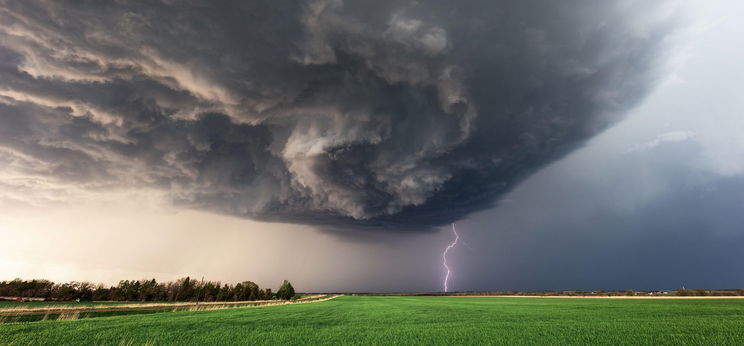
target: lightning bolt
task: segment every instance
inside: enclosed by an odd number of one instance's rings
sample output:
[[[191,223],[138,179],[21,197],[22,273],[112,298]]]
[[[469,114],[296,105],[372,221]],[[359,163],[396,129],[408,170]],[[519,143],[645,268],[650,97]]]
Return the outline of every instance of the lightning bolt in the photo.
[[[448,292],[448,284],[449,278],[451,274],[451,271],[447,263],[447,255],[448,251],[454,247],[458,243],[459,237],[453,222],[452,227],[452,231],[455,236],[455,240],[450,244],[446,247],[442,255],[443,261],[443,266],[446,270],[446,273],[443,285],[444,285],[444,292]]]

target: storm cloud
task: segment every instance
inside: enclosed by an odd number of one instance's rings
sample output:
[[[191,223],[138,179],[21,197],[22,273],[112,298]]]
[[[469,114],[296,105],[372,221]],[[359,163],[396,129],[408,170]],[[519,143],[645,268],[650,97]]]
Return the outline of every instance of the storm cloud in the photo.
[[[652,88],[675,20],[667,16],[663,5],[629,1],[338,1],[193,1],[165,0],[158,2],[0,1],[0,172],[5,198],[24,199],[26,190],[49,191],[41,197],[66,193],[70,188],[98,191],[127,187],[146,187],[166,192],[179,205],[262,220],[367,228],[423,229],[449,222],[487,207],[531,173],[566,154],[617,121]]]

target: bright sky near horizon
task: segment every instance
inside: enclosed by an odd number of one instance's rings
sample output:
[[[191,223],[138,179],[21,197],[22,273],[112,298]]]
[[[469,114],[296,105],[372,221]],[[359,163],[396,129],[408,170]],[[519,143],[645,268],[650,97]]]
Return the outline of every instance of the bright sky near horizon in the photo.
[[[300,32],[305,45],[287,55],[287,64],[249,53],[233,39],[214,43],[231,44],[219,61],[199,46],[181,66],[167,54],[183,54],[178,44],[136,52],[123,48],[131,39],[145,46],[161,42],[142,39],[142,31],[94,31],[98,24],[87,9],[68,9],[83,19],[62,21],[69,31],[53,31],[32,8],[0,1],[0,110],[0,280],[42,278],[58,281],[83,280],[113,284],[122,279],[200,277],[227,282],[250,280],[271,288],[288,278],[299,291],[429,291],[442,289],[441,253],[453,239],[446,222],[455,221],[465,245],[450,250],[451,290],[626,289],[693,287],[744,288],[740,273],[744,260],[738,253],[744,242],[744,81],[744,5],[732,0],[672,2],[679,23],[660,48],[643,48],[661,31],[652,24],[670,17],[668,7],[645,12],[642,5],[605,9],[606,23],[597,24],[575,9],[560,9],[558,15],[599,31],[598,37],[623,48],[597,46],[589,67],[571,65],[585,56],[571,50],[574,36],[545,36],[554,23],[542,17],[540,6],[516,5],[506,10],[534,25],[515,39],[520,50],[539,52],[512,62],[518,72],[545,68],[541,61],[560,61],[561,74],[547,67],[545,81],[528,74],[507,98],[508,83],[497,88],[472,76],[471,70],[510,79],[509,66],[494,72],[469,53],[502,54],[460,41],[472,28],[441,17],[442,7],[388,3],[373,11],[356,2],[315,1],[302,10],[298,23],[273,23]],[[567,96],[546,86],[564,85],[567,71],[579,80],[575,96],[597,91],[591,103],[576,100],[575,112],[624,112],[628,117],[601,132],[594,133],[594,118],[566,121],[573,113],[549,118]],[[488,103],[488,92],[513,100],[523,97],[534,105],[513,129],[528,135],[490,139],[505,123],[480,120],[501,106]],[[657,76],[612,62],[663,56]],[[121,17],[132,25],[153,20],[128,8]],[[639,104],[616,105],[634,91],[643,93]],[[600,30],[604,28],[642,33],[631,39]],[[580,77],[611,70],[601,83]],[[265,52],[280,48],[250,36]],[[56,52],[43,45],[54,39],[64,42]],[[434,113],[431,124],[409,114]],[[513,39],[505,35],[496,37],[508,51]],[[231,23],[210,27],[217,32],[234,30]],[[202,127],[192,129],[174,119],[189,119]],[[346,71],[360,69],[353,79],[328,66]],[[348,19],[370,10],[368,21]],[[396,99],[370,106],[366,99]],[[565,156],[544,147],[567,148]],[[302,118],[328,111],[334,116]],[[240,58],[257,62],[244,69]],[[168,119],[149,122],[156,112]],[[203,112],[227,117],[198,118]],[[371,53],[399,50],[399,56]],[[202,18],[207,22],[224,14],[210,14]],[[509,110],[525,105],[509,100]],[[466,6],[453,17],[469,15]],[[64,16],[68,8],[48,14]],[[162,42],[174,41],[164,32]]]

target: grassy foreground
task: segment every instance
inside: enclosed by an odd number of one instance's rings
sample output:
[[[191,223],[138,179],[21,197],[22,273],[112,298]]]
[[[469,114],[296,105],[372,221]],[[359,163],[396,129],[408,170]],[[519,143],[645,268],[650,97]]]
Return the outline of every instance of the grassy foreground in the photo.
[[[360,297],[344,296],[325,302],[255,308],[107,317],[67,321],[49,321],[0,325],[0,344],[20,345],[35,344],[370,344],[569,344],[719,345],[744,343],[744,300],[685,300],[663,299],[652,300],[598,299],[450,297]]]
[[[72,307],[98,306],[103,305],[121,305],[130,304],[134,305],[145,304],[157,304],[160,302],[139,302],[117,301],[106,301],[84,302],[54,302],[50,301],[32,302],[16,302],[0,301],[0,309],[13,308],[36,308],[53,306]],[[167,302],[163,302],[162,304],[167,304]]]

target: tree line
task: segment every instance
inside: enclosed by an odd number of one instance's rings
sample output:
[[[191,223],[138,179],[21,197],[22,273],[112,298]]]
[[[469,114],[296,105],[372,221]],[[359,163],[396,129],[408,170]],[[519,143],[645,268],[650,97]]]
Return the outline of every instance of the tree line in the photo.
[[[270,300],[275,299],[288,300],[296,298],[293,286],[285,279],[277,292],[273,293],[271,288],[260,289],[258,285],[251,281],[244,281],[233,285],[212,281],[195,280],[189,277],[185,277],[172,282],[158,282],[154,279],[148,280],[122,280],[115,286],[74,281],[66,283],[55,283],[48,280],[26,280],[16,279],[9,281],[0,281],[0,297],[42,298],[49,300],[68,301],[72,300],[93,301],[145,301],[149,302],[204,301],[237,301]]]

